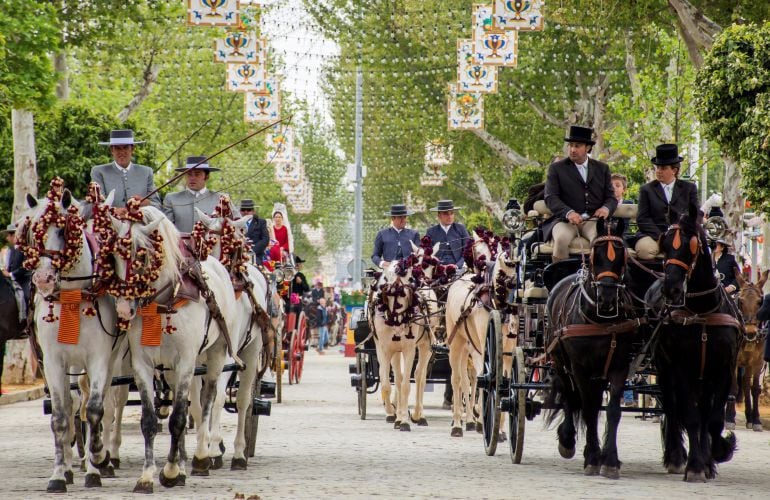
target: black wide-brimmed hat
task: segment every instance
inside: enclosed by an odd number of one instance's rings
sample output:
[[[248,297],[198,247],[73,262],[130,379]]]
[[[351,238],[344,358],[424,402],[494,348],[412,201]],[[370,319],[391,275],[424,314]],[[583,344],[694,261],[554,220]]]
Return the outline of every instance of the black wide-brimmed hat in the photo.
[[[299,256],[295,254],[294,259],[295,264],[298,264],[306,262],[306,261]]]
[[[436,207],[430,209],[430,211],[436,212],[451,211],[456,210],[460,210],[464,207],[455,207],[452,200],[439,200]]]
[[[250,199],[242,199],[240,203],[240,211],[247,210],[256,210],[254,209],[259,207],[255,206],[254,201]]]
[[[131,145],[142,144],[146,141],[134,141],[134,135],[133,130],[127,129],[121,129],[117,130],[112,130],[110,133],[110,140],[105,142],[101,141],[97,144],[102,145],[110,146]]]
[[[189,156],[186,160],[186,166],[174,169],[179,172],[193,170],[201,170],[209,172],[219,171],[220,169],[212,166],[206,161],[207,157],[203,156]]]
[[[391,217],[396,217],[413,215],[415,212],[408,210],[405,204],[393,204],[391,207],[390,212],[386,212],[384,215]]]
[[[571,142],[584,143],[590,145],[594,145],[595,141],[592,139],[593,131],[591,128],[582,126],[572,125],[569,130],[568,136],[565,138],[565,142]]]
[[[656,165],[671,165],[681,163],[683,159],[678,152],[678,146],[675,144],[663,144],[656,146],[656,156],[651,158],[651,162]]]

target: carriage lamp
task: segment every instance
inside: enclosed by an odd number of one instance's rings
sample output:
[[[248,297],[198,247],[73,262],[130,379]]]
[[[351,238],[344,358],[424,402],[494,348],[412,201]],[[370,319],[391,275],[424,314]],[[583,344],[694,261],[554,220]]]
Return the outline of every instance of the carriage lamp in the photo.
[[[728,226],[726,221],[723,217],[719,216],[712,216],[707,219],[704,224],[704,228],[706,231],[709,239],[714,240],[722,238],[726,235],[728,230]]]
[[[523,230],[525,226],[525,216],[520,208],[511,208],[506,210],[503,216],[503,225],[508,232],[512,233],[517,233]]]

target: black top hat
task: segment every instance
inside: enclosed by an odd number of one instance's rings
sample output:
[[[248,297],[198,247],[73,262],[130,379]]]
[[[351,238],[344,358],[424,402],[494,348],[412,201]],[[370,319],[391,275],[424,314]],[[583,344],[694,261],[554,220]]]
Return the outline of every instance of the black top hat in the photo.
[[[197,170],[203,170],[209,172],[218,171],[221,169],[214,167],[210,166],[207,161],[207,157],[203,156],[189,156],[186,160],[186,166],[177,168],[175,170],[180,172],[185,171],[196,169]]]
[[[253,200],[249,199],[242,199],[240,203],[240,211],[247,210],[255,210],[256,207]]]
[[[683,159],[678,152],[678,146],[675,144],[663,144],[656,146],[656,156],[651,158],[651,162],[656,165],[671,165],[681,163]]]
[[[306,262],[306,261],[299,256],[295,254],[294,258],[295,264],[298,264]]]
[[[390,212],[386,212],[385,215],[390,217],[394,217],[407,216],[414,214],[414,212],[407,209],[406,204],[393,204],[391,207]]]
[[[129,129],[121,129],[119,130],[112,130],[110,133],[110,140],[105,142],[100,141],[98,144],[101,145],[113,146],[143,144],[146,141],[135,141],[133,131]]]
[[[592,138],[593,130],[590,128],[576,125],[572,125],[569,129],[568,137],[565,137],[565,142],[574,142],[583,143],[594,146],[595,142]]]
[[[430,209],[430,211],[437,212],[448,211],[459,210],[464,207],[455,207],[452,200],[439,200],[436,207]]]

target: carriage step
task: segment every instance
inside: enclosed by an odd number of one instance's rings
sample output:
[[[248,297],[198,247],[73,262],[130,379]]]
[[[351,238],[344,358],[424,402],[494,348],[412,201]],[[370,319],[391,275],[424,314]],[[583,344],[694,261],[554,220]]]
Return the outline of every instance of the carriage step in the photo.
[[[270,416],[271,412],[271,402],[264,400],[260,398],[254,398],[252,406],[252,415]],[[236,402],[225,402],[224,409],[229,413],[237,413],[237,406]]]
[[[262,381],[260,389],[261,397],[264,398],[271,398],[275,397],[276,393],[276,382],[272,381]]]
[[[349,374],[356,374],[357,372],[357,364],[355,363],[350,363],[349,366]]]

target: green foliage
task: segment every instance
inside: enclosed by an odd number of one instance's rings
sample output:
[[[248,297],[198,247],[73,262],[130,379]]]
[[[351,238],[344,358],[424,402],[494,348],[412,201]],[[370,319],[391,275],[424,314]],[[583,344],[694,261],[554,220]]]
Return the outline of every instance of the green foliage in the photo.
[[[469,213],[465,218],[465,225],[470,232],[479,226],[488,229],[496,230],[494,219],[490,213],[482,210]]]
[[[56,12],[51,4],[44,2],[30,2],[26,0],[5,0],[0,9],[0,111],[7,113],[12,108],[37,110],[44,109],[53,103],[53,90],[56,79],[50,55],[58,46],[58,30]]]
[[[715,41],[712,51],[707,55],[704,66],[698,75],[696,86],[698,90],[700,103],[699,110],[706,134],[717,142],[724,153],[738,160],[742,169],[744,191],[747,198],[758,205],[761,210],[770,213],[770,136],[770,121],[768,117],[770,94],[770,22],[761,26],[753,25],[734,25],[723,31]]]
[[[539,167],[523,167],[513,169],[510,179],[510,198],[516,198],[521,204],[526,199],[529,188],[536,184],[544,182],[546,174],[546,170]]]

